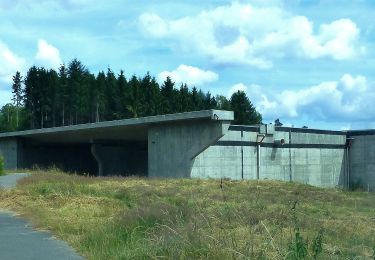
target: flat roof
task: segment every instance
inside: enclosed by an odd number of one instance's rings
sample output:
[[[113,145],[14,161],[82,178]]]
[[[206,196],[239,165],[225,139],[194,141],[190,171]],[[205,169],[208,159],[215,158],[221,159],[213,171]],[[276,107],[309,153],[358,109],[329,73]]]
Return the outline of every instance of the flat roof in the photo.
[[[27,139],[31,139],[38,142],[57,143],[87,143],[93,140],[97,141],[104,140],[129,141],[147,141],[148,131],[148,126],[154,124],[158,124],[178,122],[182,121],[201,120],[231,121],[234,119],[234,115],[233,111],[212,110],[201,110],[203,111],[198,111],[161,115],[137,118],[82,124],[48,128],[36,129],[23,131],[0,133],[0,138],[19,137]]]

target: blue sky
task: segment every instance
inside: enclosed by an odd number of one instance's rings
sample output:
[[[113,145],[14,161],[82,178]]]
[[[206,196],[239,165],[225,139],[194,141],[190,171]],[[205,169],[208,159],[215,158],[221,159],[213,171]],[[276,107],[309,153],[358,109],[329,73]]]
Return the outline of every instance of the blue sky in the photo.
[[[74,58],[78,58],[94,73],[111,67],[114,71],[125,70],[127,77],[133,74],[143,75],[148,71],[161,81],[169,74],[177,83],[184,82],[215,94],[229,96],[234,91],[240,89],[246,91],[252,102],[262,114],[265,122],[271,122],[278,118],[285,124],[300,127],[306,125],[312,128],[335,129],[350,129],[375,128],[375,50],[375,0],[336,1],[324,0],[268,0],[230,1],[214,0],[210,1],[142,0],[135,1],[119,0],[104,1],[86,0],[0,0],[0,106],[11,101],[11,78],[18,69],[24,74],[30,66],[35,65],[56,68],[63,62],[67,63]]]

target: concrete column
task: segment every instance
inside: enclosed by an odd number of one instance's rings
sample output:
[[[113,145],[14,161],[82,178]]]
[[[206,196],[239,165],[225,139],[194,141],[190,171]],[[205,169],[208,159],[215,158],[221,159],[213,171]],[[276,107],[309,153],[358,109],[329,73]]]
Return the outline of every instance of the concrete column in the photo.
[[[95,159],[96,159],[98,166],[98,176],[103,176],[104,174],[104,162],[100,155],[98,151],[98,144],[93,144],[95,143],[91,144],[91,152]]]
[[[15,169],[14,170],[18,168],[18,142],[17,138],[5,138],[0,140],[0,156],[4,156],[4,168],[8,170],[13,169],[11,170]]]
[[[215,143],[228,131],[230,121],[200,120],[195,121],[188,121],[154,125],[149,127],[148,138],[148,173],[150,177],[167,177],[190,178],[192,167],[195,157],[201,153],[211,145]]]

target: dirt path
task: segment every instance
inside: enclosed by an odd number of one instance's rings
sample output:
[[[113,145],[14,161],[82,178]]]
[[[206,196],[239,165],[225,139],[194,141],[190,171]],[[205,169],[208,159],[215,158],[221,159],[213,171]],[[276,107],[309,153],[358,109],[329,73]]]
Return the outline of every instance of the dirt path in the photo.
[[[56,239],[48,232],[37,231],[33,230],[31,224],[19,217],[15,216],[13,212],[5,211],[0,209],[0,259],[9,260],[27,259],[44,260],[55,259],[53,260],[62,259],[84,259],[76,254],[72,248],[64,242]],[[0,188],[11,188],[15,186],[18,179],[19,179],[28,175],[20,173],[21,174],[15,174],[3,176],[0,176]]]

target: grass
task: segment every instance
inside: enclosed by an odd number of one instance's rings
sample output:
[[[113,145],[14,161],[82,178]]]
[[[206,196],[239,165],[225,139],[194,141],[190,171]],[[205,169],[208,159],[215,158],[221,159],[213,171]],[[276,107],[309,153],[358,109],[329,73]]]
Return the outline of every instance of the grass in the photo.
[[[180,179],[104,178],[94,178],[65,174],[54,171],[46,172],[39,171],[20,181],[16,189],[0,191],[0,208],[12,209],[30,219],[37,228],[50,230],[58,237],[65,240],[86,258],[93,259],[268,259],[374,259],[375,241],[375,193],[370,193],[323,189],[299,184],[270,181],[231,181]]]
[[[4,159],[0,154],[0,176],[1,176],[5,174],[4,171]]]

